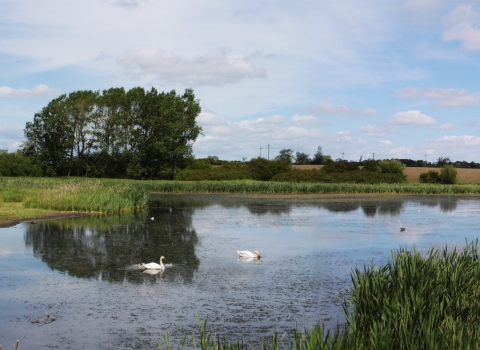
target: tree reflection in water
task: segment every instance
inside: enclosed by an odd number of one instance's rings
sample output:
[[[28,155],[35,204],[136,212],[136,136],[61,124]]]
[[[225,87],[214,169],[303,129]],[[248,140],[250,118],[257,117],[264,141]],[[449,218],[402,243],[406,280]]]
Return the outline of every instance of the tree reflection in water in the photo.
[[[195,246],[199,241],[191,220],[194,209],[177,202],[177,205],[162,206],[160,202],[150,206],[148,211],[112,215],[90,216],[38,222],[26,228],[25,243],[33,248],[34,255],[38,257],[52,269],[80,278],[91,278],[111,282],[130,282],[134,283],[155,282],[157,277],[169,280],[181,279],[186,283],[190,282],[200,262],[195,253]],[[152,276],[130,267],[136,263],[158,261],[160,255],[164,255],[173,266],[162,274]],[[154,222],[149,218],[154,217]]]
[[[27,227],[25,238],[26,245],[32,247],[35,255],[43,261],[52,269],[80,278],[92,278],[110,282],[155,283],[158,279],[181,280],[186,283],[191,282],[200,262],[195,253],[198,238],[192,223],[192,216],[196,209],[214,205],[220,205],[226,208],[246,208],[252,215],[261,216],[268,214],[288,216],[293,209],[303,207],[313,207],[334,212],[346,212],[360,210],[368,217],[381,216],[399,216],[403,209],[404,203],[410,201],[422,206],[439,206],[443,212],[454,211],[457,207],[457,199],[453,197],[449,201],[442,197],[391,197],[363,198],[359,197],[343,198],[288,199],[271,197],[265,198],[255,198],[214,195],[163,195],[152,197],[148,210],[114,215],[89,216],[48,221],[41,221]],[[165,256],[168,263],[173,263],[173,268],[167,270],[162,274],[150,274],[130,268],[133,264],[157,262],[161,254]]]

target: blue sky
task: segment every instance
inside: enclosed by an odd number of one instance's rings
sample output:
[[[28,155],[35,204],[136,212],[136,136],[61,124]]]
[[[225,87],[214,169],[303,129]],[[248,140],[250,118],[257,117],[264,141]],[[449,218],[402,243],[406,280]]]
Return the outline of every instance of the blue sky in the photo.
[[[343,157],[350,160],[367,159],[405,158],[435,160],[439,157],[480,162],[480,3],[443,0],[418,0],[258,1],[244,0],[240,1],[74,0],[0,0],[0,149],[15,150],[21,146],[25,124],[51,100],[61,94],[81,90],[101,90],[113,87],[155,87],[162,91],[193,89],[202,106],[202,113],[197,119],[204,131],[194,144],[194,154],[199,158],[215,154],[222,159],[239,160],[261,156],[274,158],[280,150],[288,148],[313,155],[319,146],[334,159]]]

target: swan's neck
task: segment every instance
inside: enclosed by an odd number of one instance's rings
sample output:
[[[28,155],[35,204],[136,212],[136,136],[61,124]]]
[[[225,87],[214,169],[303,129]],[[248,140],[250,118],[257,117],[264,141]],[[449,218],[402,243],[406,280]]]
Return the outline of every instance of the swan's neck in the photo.
[[[159,261],[160,266],[163,267],[165,266],[163,264],[162,261],[164,258],[165,257],[161,257]]]

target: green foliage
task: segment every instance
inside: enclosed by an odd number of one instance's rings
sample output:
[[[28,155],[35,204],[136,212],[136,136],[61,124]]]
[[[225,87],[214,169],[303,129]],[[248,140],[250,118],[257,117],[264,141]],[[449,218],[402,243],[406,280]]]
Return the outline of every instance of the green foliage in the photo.
[[[442,167],[445,165],[448,165],[452,163],[449,157],[439,157],[437,161],[437,166]]]
[[[434,184],[437,183],[441,183],[439,173],[431,170],[431,171],[421,173],[419,177],[419,181],[422,183],[430,183]]]
[[[417,250],[409,251],[403,249],[393,252],[390,262],[382,268],[372,265],[362,271],[357,269],[352,273],[352,286],[350,303],[353,307],[353,312],[347,314],[349,328],[352,333],[352,341],[358,349],[458,349],[477,348],[480,334],[480,265],[478,257],[478,241],[467,245],[460,253],[456,249],[439,251],[433,248],[424,258]]]
[[[258,157],[250,160],[247,165],[251,175],[251,179],[255,180],[268,181],[274,176],[278,174],[283,173],[290,171],[291,167],[291,163],[284,159],[277,159],[270,161],[264,158]]]
[[[173,91],[160,93],[154,88],[148,91],[138,87],[127,91],[123,88],[111,88],[100,93],[89,91],[78,91],[56,98],[34,116],[33,122],[27,122],[24,132],[27,140],[23,145],[24,154],[30,158],[34,164],[40,165],[44,176],[64,176],[129,177],[142,179],[173,178],[178,170],[185,167],[192,157],[192,145],[201,131],[195,120],[201,111],[199,102],[195,97],[192,90],[187,88],[182,96]]]
[[[399,183],[407,181],[404,174],[395,174],[371,173],[360,171],[355,171],[353,170],[336,173],[332,172],[326,172],[322,170],[305,170],[293,169],[292,171],[274,176],[271,181],[286,182],[312,182],[335,183],[363,183],[367,184],[382,183]]]
[[[301,152],[296,152],[295,157],[295,164],[300,165],[311,164],[312,160],[310,158],[308,154]]]
[[[406,168],[406,166],[401,162],[398,160],[393,159],[389,160],[382,160],[378,162],[378,165],[382,173],[388,173],[403,174],[403,172]]]
[[[342,173],[347,172],[358,171],[359,169],[358,165],[356,163],[344,161],[338,161],[334,162],[332,161],[323,166],[321,170],[325,173]]]
[[[287,161],[291,163],[293,159],[293,153],[294,151],[290,149],[282,149],[279,153],[279,154],[275,159],[277,160],[282,159]]]
[[[325,163],[324,162],[324,157],[323,153],[322,148],[321,146],[318,146],[317,151],[313,157],[312,161],[310,162],[313,164],[317,164],[317,165]]]
[[[420,183],[432,183],[451,184],[455,184],[457,181],[456,177],[458,173],[457,169],[451,165],[445,165],[441,168],[440,173],[435,171],[431,171],[425,172],[420,174],[419,179]]]
[[[381,170],[378,164],[378,162],[372,159],[368,159],[368,160],[363,161],[363,166],[362,170],[364,171],[371,172],[380,172]]]
[[[457,182],[456,178],[458,173],[457,169],[454,166],[450,165],[445,165],[441,168],[439,177],[442,184],[453,184]]]
[[[32,163],[30,158],[24,156],[21,151],[18,151],[13,153],[9,153],[5,150],[0,150],[0,176],[33,176],[33,177],[42,175],[42,169],[37,165]]]

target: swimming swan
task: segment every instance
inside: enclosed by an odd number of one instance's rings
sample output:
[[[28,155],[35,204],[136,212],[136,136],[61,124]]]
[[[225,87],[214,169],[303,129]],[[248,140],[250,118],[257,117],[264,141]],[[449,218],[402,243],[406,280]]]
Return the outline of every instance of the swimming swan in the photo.
[[[165,268],[165,267],[162,262],[165,258],[164,256],[161,256],[159,260],[159,264],[153,262],[151,263],[146,264],[142,263],[141,266],[142,268],[156,270],[164,270]]]
[[[261,256],[259,251],[256,251],[253,253],[249,251],[239,251],[237,250],[238,255],[242,258],[244,257],[249,258],[247,257],[256,258],[260,258]]]

